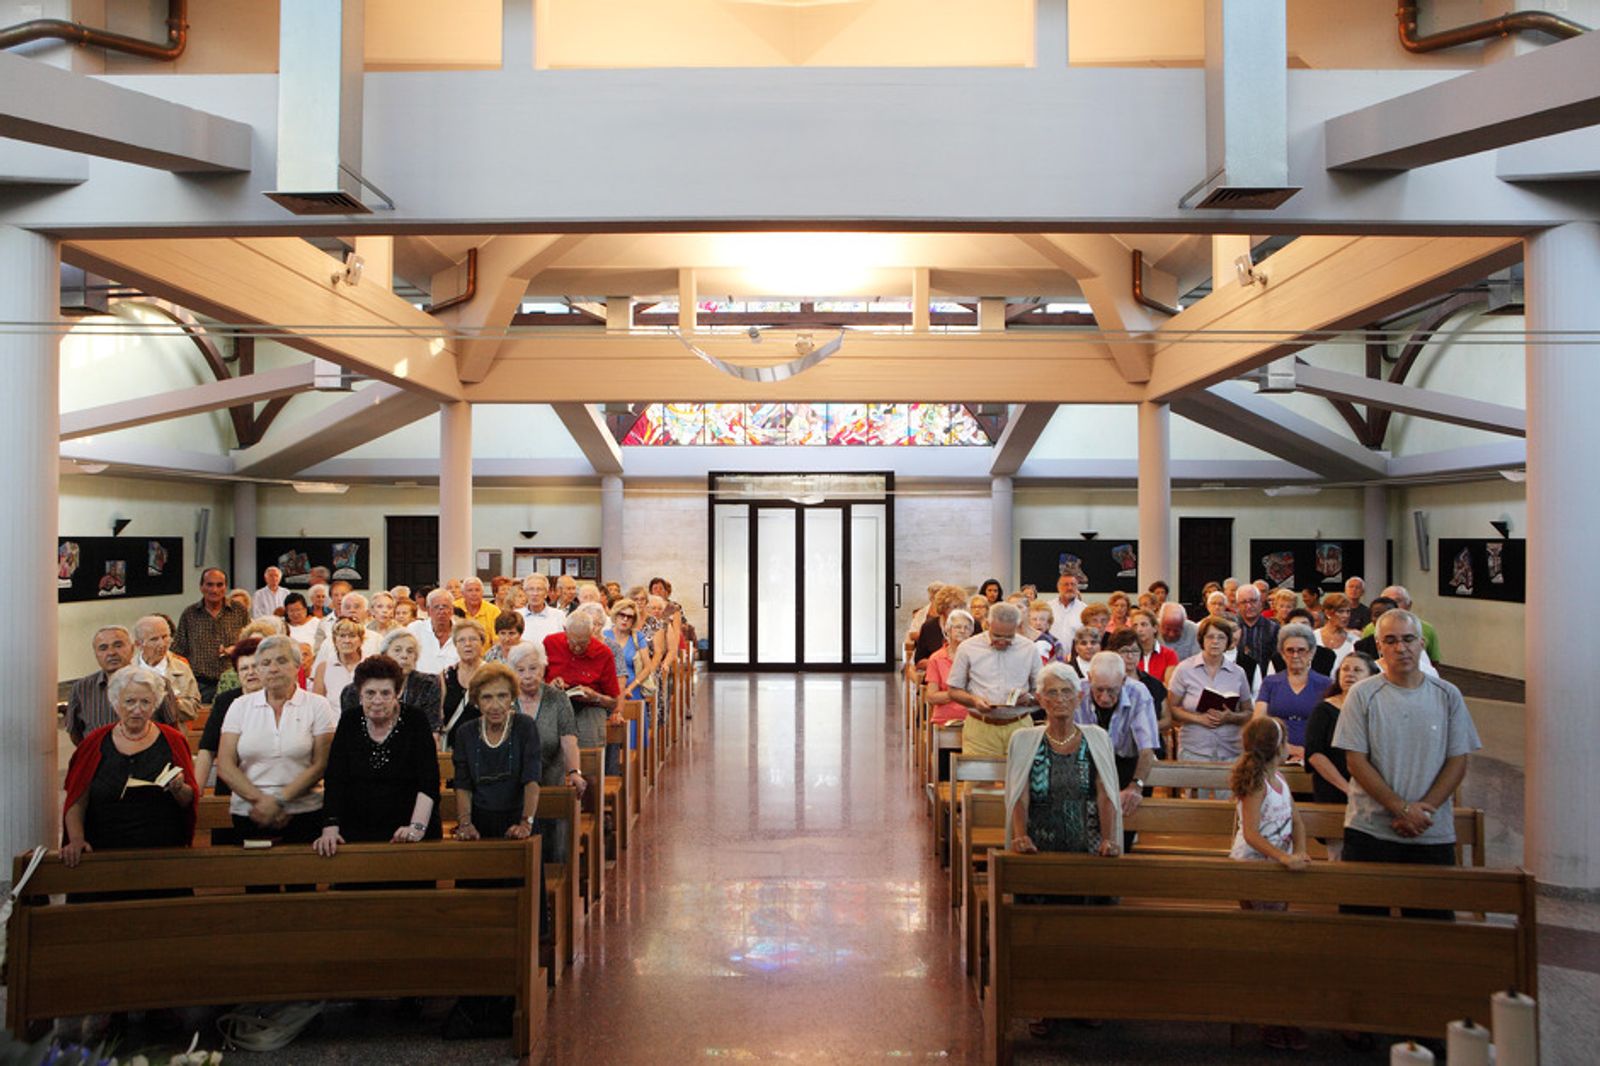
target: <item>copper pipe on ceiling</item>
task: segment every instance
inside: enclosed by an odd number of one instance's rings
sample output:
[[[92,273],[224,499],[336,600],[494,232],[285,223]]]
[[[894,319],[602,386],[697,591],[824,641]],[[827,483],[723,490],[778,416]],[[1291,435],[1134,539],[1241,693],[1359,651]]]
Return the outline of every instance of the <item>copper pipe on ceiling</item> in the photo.
[[[0,29],[0,51],[37,40],[58,39],[84,46],[93,46],[155,60],[168,61],[178,59],[186,50],[188,26],[187,13],[187,0],[168,0],[167,39],[165,44],[141,39],[60,19],[36,19]]]
[[[1132,252],[1132,294],[1136,302],[1145,307],[1169,315],[1178,315],[1182,309],[1160,302],[1144,294],[1144,269],[1143,254],[1141,250],[1135,248]]]
[[[432,314],[469,302],[475,297],[477,286],[477,266],[478,248],[468,249],[466,262],[467,278],[464,290],[457,295],[423,308],[425,312]]]
[[[1523,31],[1538,31],[1560,39],[1568,39],[1586,33],[1590,28],[1549,12],[1533,10],[1521,11],[1422,36],[1418,35],[1418,3],[1402,0],[1397,11],[1399,39],[1404,48],[1413,53],[1426,53],[1506,36]]]

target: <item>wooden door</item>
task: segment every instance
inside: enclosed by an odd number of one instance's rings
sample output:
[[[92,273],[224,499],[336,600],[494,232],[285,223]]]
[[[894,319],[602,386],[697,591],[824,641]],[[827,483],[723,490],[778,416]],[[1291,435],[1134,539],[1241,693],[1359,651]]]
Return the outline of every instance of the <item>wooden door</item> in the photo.
[[[1200,591],[1206,582],[1215,580],[1219,583],[1229,576],[1234,576],[1233,565],[1233,518],[1181,517],[1179,521],[1178,599],[1190,610],[1191,618],[1204,615],[1204,606],[1200,601]]]

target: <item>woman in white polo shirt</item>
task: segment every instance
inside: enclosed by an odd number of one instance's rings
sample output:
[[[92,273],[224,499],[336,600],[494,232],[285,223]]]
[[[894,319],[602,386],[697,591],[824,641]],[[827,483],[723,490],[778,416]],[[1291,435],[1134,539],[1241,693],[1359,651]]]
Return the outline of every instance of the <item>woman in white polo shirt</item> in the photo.
[[[236,830],[246,839],[272,838],[292,843],[311,843],[321,834],[322,781],[339,715],[327,699],[299,688],[296,682],[300,659],[299,645],[288,637],[277,636],[261,641],[254,658],[263,689],[238,699],[229,707],[222,727],[217,772],[233,791],[230,808]]]

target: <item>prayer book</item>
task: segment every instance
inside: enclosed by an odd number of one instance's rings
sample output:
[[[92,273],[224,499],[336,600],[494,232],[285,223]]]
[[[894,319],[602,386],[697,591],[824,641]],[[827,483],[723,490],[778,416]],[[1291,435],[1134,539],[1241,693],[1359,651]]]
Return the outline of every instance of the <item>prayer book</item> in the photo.
[[[1239,698],[1238,694],[1225,694],[1208,687],[1203,690],[1196,707],[1196,713],[1203,714],[1213,710],[1223,713],[1229,713],[1238,710]]]
[[[121,796],[125,796],[128,790],[134,788],[151,787],[161,789],[165,789],[171,781],[183,774],[180,769],[168,763],[154,780],[146,780],[131,776],[126,781]]]

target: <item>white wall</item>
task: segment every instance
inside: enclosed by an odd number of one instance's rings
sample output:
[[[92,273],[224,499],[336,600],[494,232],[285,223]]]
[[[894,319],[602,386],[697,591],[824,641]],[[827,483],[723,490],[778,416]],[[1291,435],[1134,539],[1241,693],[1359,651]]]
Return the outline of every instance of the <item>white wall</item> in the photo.
[[[59,505],[59,533],[63,536],[111,536],[109,521],[113,513],[132,519],[122,536],[136,539],[160,536],[183,537],[184,595],[60,604],[57,611],[59,642],[57,680],[78,677],[97,669],[90,645],[94,630],[105,623],[131,626],[142,614],[165,613],[175,620],[185,606],[199,599],[199,570],[196,566],[193,536],[197,508],[210,507],[211,513],[205,564],[209,566],[224,561],[231,514],[231,492],[226,488],[208,484],[78,475],[61,478]]]
[[[613,562],[602,560],[602,568],[607,579],[620,581],[625,591],[633,585],[647,584],[652,577],[664,577],[673,584],[673,598],[683,605],[686,617],[696,628],[698,637],[708,636],[706,612],[702,605],[702,583],[709,580],[708,547],[708,506],[705,481],[643,484],[625,482],[623,509],[623,538],[624,558],[620,571]]]
[[[437,515],[439,495],[434,487],[398,488],[357,485],[343,495],[303,495],[287,487],[261,487],[258,497],[258,531],[261,536],[364,537],[371,538],[371,579],[378,583],[385,583],[385,515]],[[506,572],[509,573],[515,547],[598,547],[600,540],[599,487],[539,487],[535,488],[478,488],[474,494],[474,548],[502,550]],[[534,540],[523,540],[518,532],[527,529],[539,531]]]
[[[989,576],[997,576],[1009,592],[1015,584],[1010,575],[989,575],[991,553],[991,502],[986,485],[977,484],[970,491],[953,488],[944,493],[924,495],[910,491],[897,494],[894,506],[894,581],[901,585],[901,606],[896,612],[896,634],[903,634],[909,626],[912,612],[926,603],[926,586],[933,581],[963,585],[973,590]]]
[[[1455,666],[1517,678],[1526,678],[1523,636],[1526,619],[1525,604],[1464,600],[1438,594],[1439,537],[1492,538],[1497,536],[1489,521],[1509,518],[1513,540],[1527,537],[1525,486],[1497,478],[1491,481],[1462,484],[1416,487],[1393,493],[1394,513],[1391,526],[1395,533],[1398,580],[1412,595],[1416,612],[1437,628],[1443,660]],[[1426,513],[1430,541],[1431,569],[1423,573],[1417,561],[1412,514],[1416,509]]]

